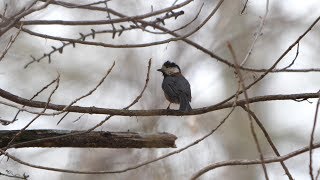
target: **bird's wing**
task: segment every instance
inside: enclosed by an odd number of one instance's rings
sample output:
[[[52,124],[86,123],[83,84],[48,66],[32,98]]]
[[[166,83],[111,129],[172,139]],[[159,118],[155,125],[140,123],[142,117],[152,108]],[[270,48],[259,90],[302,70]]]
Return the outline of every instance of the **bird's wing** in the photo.
[[[179,99],[180,96],[185,94],[188,99],[188,101],[191,101],[191,94],[190,85],[188,81],[182,76],[173,76],[175,77],[168,76],[166,80],[163,83],[163,89],[168,96],[173,97]]]
[[[191,101],[191,91],[189,82],[182,76],[179,76],[179,79],[177,81],[177,85],[176,85],[179,92],[179,93],[183,93],[188,99],[188,101]]]
[[[164,91],[168,96],[172,98],[177,99],[179,98],[179,89],[177,87],[177,79],[174,77],[172,77],[168,76],[163,82],[162,87]]]

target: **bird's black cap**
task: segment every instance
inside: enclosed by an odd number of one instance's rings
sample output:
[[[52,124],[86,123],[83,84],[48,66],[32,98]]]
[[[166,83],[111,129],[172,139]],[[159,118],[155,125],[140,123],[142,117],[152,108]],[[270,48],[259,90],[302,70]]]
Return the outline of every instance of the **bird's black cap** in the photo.
[[[180,70],[178,71],[181,71],[180,67],[176,64],[174,62],[166,61],[163,65],[168,68],[171,67],[176,67]]]

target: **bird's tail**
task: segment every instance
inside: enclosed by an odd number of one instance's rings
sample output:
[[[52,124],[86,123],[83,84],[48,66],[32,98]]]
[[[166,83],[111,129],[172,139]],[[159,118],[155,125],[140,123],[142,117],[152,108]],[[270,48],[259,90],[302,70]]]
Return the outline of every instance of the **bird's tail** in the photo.
[[[188,112],[192,110],[191,106],[190,105],[189,101],[186,95],[181,95],[180,98],[180,106],[179,110],[184,112]]]

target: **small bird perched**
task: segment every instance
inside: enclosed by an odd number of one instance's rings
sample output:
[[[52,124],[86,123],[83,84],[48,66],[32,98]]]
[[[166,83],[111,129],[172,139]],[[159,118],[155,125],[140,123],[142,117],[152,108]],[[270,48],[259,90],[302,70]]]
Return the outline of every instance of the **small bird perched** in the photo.
[[[181,74],[181,70],[179,66],[173,62],[168,61],[163,64],[162,68],[157,70],[158,71],[162,72],[162,73],[164,77],[162,84],[162,88],[164,92],[166,99],[170,102],[168,107],[167,108],[167,109],[171,109],[170,108],[171,103],[181,104],[179,110],[185,112],[192,110],[191,106],[190,106],[189,102],[191,102],[191,92],[190,85],[186,78]]]

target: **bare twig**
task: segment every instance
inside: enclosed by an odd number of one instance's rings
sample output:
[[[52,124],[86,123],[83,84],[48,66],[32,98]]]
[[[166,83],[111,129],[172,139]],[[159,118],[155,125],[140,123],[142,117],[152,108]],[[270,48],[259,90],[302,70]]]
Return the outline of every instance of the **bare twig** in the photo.
[[[150,75],[151,65],[152,59],[150,58],[148,62],[147,74],[146,77],[144,86],[140,93],[129,105],[122,109],[128,109],[138,102],[141,98],[148,85],[148,83],[150,79]]]
[[[16,40],[16,39],[20,33],[21,32],[22,24],[21,24],[19,29],[17,33],[13,36],[10,37],[10,39],[2,53],[0,57],[0,61],[2,61],[4,57],[5,56],[12,45]]]
[[[240,62],[240,66],[243,66],[247,61],[252,52],[257,41],[258,37],[260,37],[265,21],[269,10],[269,0],[266,0],[266,4],[264,16],[262,18],[258,28],[255,34],[254,39],[245,57],[241,63]],[[246,3],[241,13],[242,14],[246,6],[247,2]]]
[[[64,112],[69,108],[67,107],[70,107],[71,106],[80,100],[85,98],[86,97],[90,96],[94,91],[96,91],[99,86],[103,83],[106,78],[110,73],[115,65],[115,60],[112,65],[108,70],[101,80],[98,83],[94,88],[87,93],[81,96],[74,100],[61,111]]]
[[[228,41],[228,47],[232,55],[234,62],[234,63],[236,66],[235,70],[236,70],[237,77],[239,78],[239,82],[242,88],[245,98],[246,103],[242,106],[245,106],[249,111],[250,109],[248,98],[249,99],[247,92],[245,88],[245,84],[241,71],[240,71],[236,56],[230,43]],[[248,113],[249,120],[251,133],[254,139],[258,152],[260,156],[260,160],[262,161],[262,165],[261,163],[264,172],[265,178],[267,180],[269,179],[266,167],[264,161],[264,159],[262,151],[256,134],[254,127],[252,118],[250,114]]]
[[[191,179],[194,180],[198,178],[205,173],[209,171],[220,167],[229,166],[249,165],[261,164],[262,162],[260,159],[258,160],[233,160],[225,161],[214,163],[210,165],[203,168],[199,171],[194,174]],[[290,153],[279,157],[275,157],[264,159],[264,163],[273,163],[281,161],[284,161],[289,159],[306,152],[310,151],[310,146],[307,146],[300,149],[293,151]],[[315,143],[313,147],[313,149],[320,148],[320,143]]]
[[[73,121],[73,123],[74,123],[80,120],[85,114],[83,114],[85,113],[81,114],[78,118]]]
[[[242,15],[247,7],[248,0],[245,0],[245,2],[243,6],[243,10],[242,8],[241,13]]]
[[[204,5],[204,2],[199,9],[199,10],[193,19],[189,22],[180,27],[170,31],[171,32],[175,32],[183,29],[187,27],[195,21],[199,16],[201,12]],[[151,31],[146,29],[144,31],[155,34],[166,34],[169,33],[165,31],[159,32]],[[143,27],[138,27],[141,28]]]
[[[60,119],[57,123],[57,125],[60,124],[60,123],[70,112],[67,111]]]
[[[12,143],[13,143],[15,139],[19,137],[23,132],[24,131],[37,119],[42,115],[39,114],[37,115],[25,126],[14,135],[7,145],[7,147]],[[55,88],[53,89],[48,97],[46,104],[42,111],[43,114],[47,109],[47,107],[50,102],[53,95],[56,91],[58,88],[60,84],[59,81],[60,83],[60,74],[58,74],[58,75]]]
[[[6,15],[6,13],[8,8],[8,4],[6,2],[5,4],[4,11],[2,15],[4,18]],[[2,26],[2,23],[6,20],[3,18],[1,18],[0,26]],[[1,13],[0,12],[0,14],[1,14]]]
[[[45,141],[53,140],[57,140],[57,139],[69,137],[86,133],[90,132],[94,130],[103,124],[113,116],[111,115],[109,115],[102,121],[96,125],[84,132],[77,132],[66,135],[56,136],[58,137],[43,138],[26,142],[27,143],[37,143]],[[151,59],[149,59],[148,65],[148,69],[147,76],[145,82],[145,84],[142,90],[138,96],[134,99],[132,103],[131,103],[126,107],[124,108],[128,109],[129,108],[138,102],[145,90],[148,84],[150,75],[151,63]],[[16,144],[9,146],[12,147],[13,147],[25,144],[26,143],[16,143]],[[61,119],[63,119],[62,117]]]
[[[83,26],[102,25],[118,23],[123,22],[123,19],[110,19],[109,16],[107,16],[108,20],[89,20],[75,21],[57,20],[34,20],[20,21],[18,22],[24,25],[24,26],[31,25],[60,25],[79,26]],[[178,14],[173,15],[175,16],[166,16],[166,18],[168,18],[175,17],[176,15],[180,15],[184,14],[182,12],[184,11],[179,11]],[[130,21],[135,21],[136,19],[131,16],[130,19]],[[114,29],[116,28],[114,27],[113,27]]]
[[[296,55],[295,56],[291,63],[287,66],[279,70],[286,70],[292,66],[295,62],[295,61],[297,58],[299,54],[299,45],[300,47],[299,43],[300,44],[298,41],[297,46]]]
[[[4,173],[0,172],[0,177],[3,176],[10,178],[18,179],[22,179],[27,180],[29,177],[30,176],[24,173],[23,175],[15,174],[12,172],[8,170],[5,171],[8,173]]]
[[[272,140],[268,133],[261,122],[258,118],[255,113],[243,105],[241,107],[246,111],[249,113],[256,122],[264,134],[268,142],[277,156],[279,157],[281,156],[276,147],[272,141]],[[280,161],[280,163],[282,166],[286,174],[290,180],[292,180],[294,179],[288,169],[283,161]]]
[[[264,73],[258,77],[255,81],[248,85],[245,89],[249,89],[250,88],[257,83],[273,70],[277,65],[291,50],[297,43],[299,43],[302,38],[306,36],[305,35],[309,33],[313,27],[317,24],[320,19],[320,15],[308,28],[305,32],[296,39],[287,49],[274,63],[270,68],[262,72]],[[214,106],[218,106],[223,104],[229,101],[235,97],[235,93],[234,95],[232,95],[221,102],[218,103]]]
[[[318,91],[319,95],[319,98],[317,102],[314,118],[312,129],[310,137],[310,141],[309,146],[310,144],[309,160],[310,161],[309,164],[309,172],[311,180],[314,180],[313,172],[312,159],[312,150],[314,138],[314,135],[316,127],[317,120],[318,116],[318,112],[320,103],[320,91]]]
[[[142,90],[138,96],[127,106],[123,108],[123,110],[127,110],[135,104],[140,100],[148,85],[148,84],[150,77],[150,72],[152,59],[150,58],[148,62],[147,74],[144,86]],[[99,123],[92,127],[87,130],[87,132],[90,132],[101,126],[113,116],[114,115],[110,115],[108,116],[103,120]]]
[[[63,112],[67,111],[67,109],[80,100],[92,94],[104,81],[108,75],[109,75],[115,64],[115,61],[112,66],[111,66],[107,72],[98,83],[94,88],[87,93],[78,98],[77,98],[70,103],[70,104],[65,106],[58,112],[50,113],[40,112],[36,112],[28,110],[24,108],[16,107],[18,106],[2,101],[0,101],[0,104],[2,104],[19,109],[21,111],[25,111],[33,114],[42,115],[48,115],[50,116],[62,114]],[[47,108],[49,109],[51,103],[44,103],[43,101],[44,105],[43,108]],[[33,101],[31,100],[26,100],[31,102]]]
[[[43,5],[33,8],[32,8],[36,3],[38,0],[35,1],[34,1],[25,9],[27,10],[23,9],[22,8],[22,12],[18,12],[20,13],[16,15],[11,19],[10,17],[7,21],[9,21],[9,23],[4,27],[0,29],[0,37],[10,29],[15,26],[18,21],[22,18],[32,13],[40,10],[45,8],[49,5],[52,0],[47,0]]]
[[[166,13],[185,6],[192,2],[194,0],[187,0],[183,2],[182,3],[167,7],[156,11],[152,11],[152,12],[146,14],[133,16],[127,17],[122,16],[121,18],[117,19],[113,19],[112,22],[115,23],[125,22],[135,20],[139,20],[144,19],[161,14]],[[114,10],[107,8],[100,7],[94,6],[82,6],[78,4],[71,3],[60,1],[54,0],[56,1],[52,1],[51,4],[59,5],[68,8],[74,8],[89,10],[96,11],[109,12],[114,14]],[[45,1],[43,0],[42,0],[40,1]],[[111,23],[111,22],[112,21],[108,22]]]
[[[111,23],[112,28],[113,32],[112,37],[114,40],[116,32],[116,27],[115,29],[114,23]],[[109,11],[107,11],[107,18],[111,21],[112,21],[111,16]],[[107,2],[104,3],[106,7],[107,10],[108,8]]]
[[[102,0],[104,1],[99,1],[91,3],[78,5],[68,5],[63,3],[59,1],[55,1],[56,4],[59,5],[60,5],[67,8],[75,8],[86,7],[94,5],[96,5],[108,2],[109,1],[111,0]]]
[[[32,100],[36,97],[42,92],[45,90],[53,84],[58,81],[59,76],[57,76],[57,78],[53,80],[42,88],[41,90],[37,91],[35,95],[32,95],[34,96],[29,99],[30,100]],[[18,111],[11,122],[12,123],[18,120],[17,118],[20,112],[21,112],[20,108]],[[22,106],[23,109],[25,106]]]

